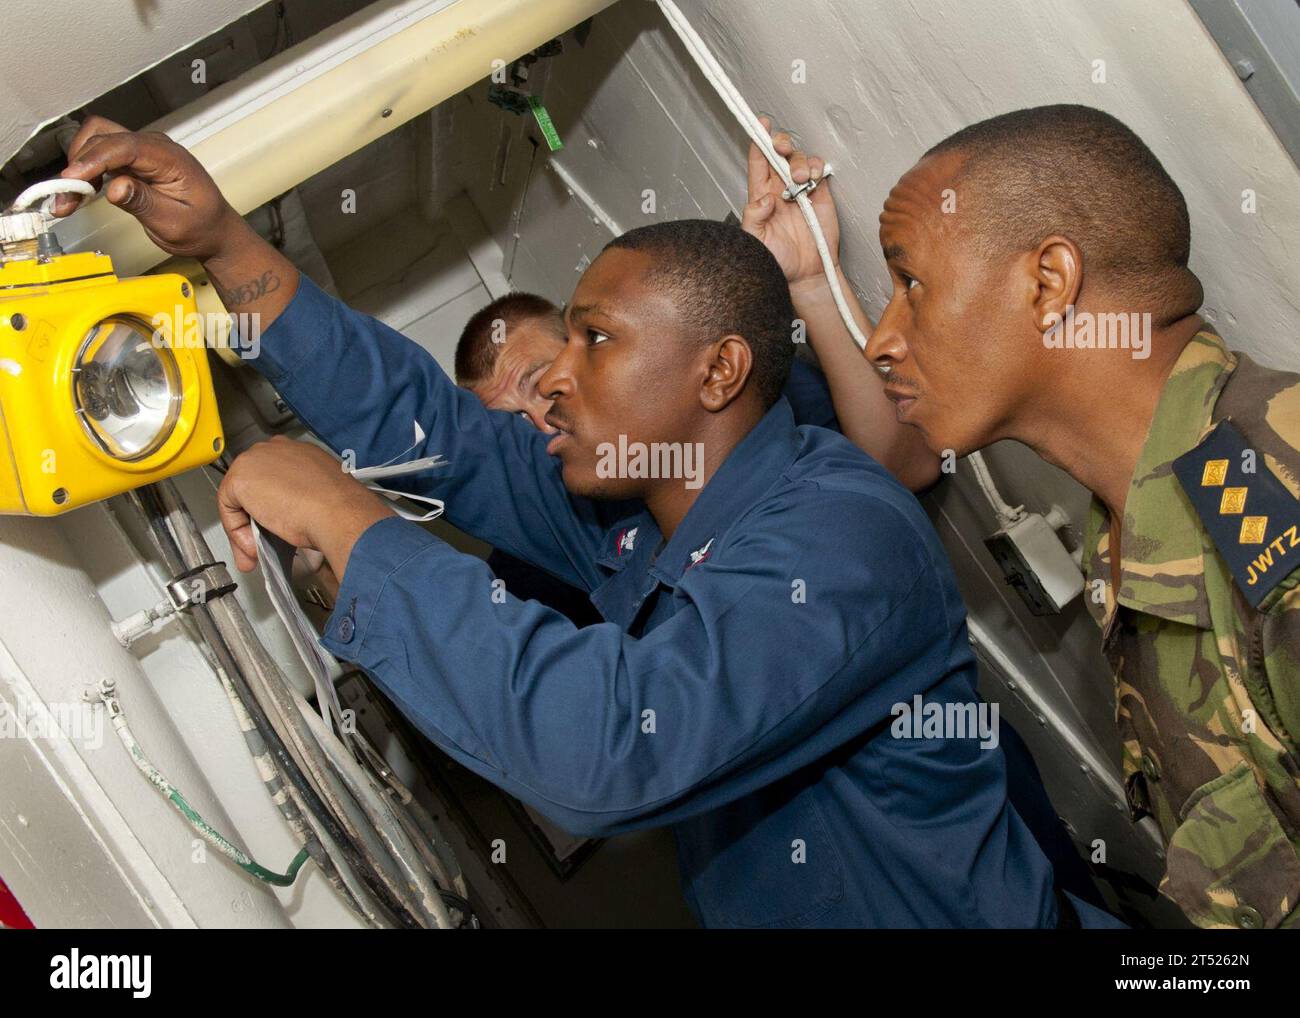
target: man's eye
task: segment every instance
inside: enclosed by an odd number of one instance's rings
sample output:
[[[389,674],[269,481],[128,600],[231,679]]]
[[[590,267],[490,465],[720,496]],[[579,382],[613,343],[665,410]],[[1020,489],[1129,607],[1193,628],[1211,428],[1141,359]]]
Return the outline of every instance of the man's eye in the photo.
[[[609,339],[609,337],[605,334],[593,329],[588,329],[587,333],[590,345],[596,345]]]
[[[905,290],[910,291],[918,284],[917,280],[905,274],[900,274]]]
[[[515,412],[522,418],[527,421],[531,421],[529,413],[525,410],[520,410]]]

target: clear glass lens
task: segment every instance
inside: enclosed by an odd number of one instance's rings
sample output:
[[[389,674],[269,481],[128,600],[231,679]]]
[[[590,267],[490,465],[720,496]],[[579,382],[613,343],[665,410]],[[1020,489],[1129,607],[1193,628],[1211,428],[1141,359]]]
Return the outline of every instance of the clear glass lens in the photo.
[[[84,339],[74,367],[74,402],[83,425],[95,441],[109,454],[124,460],[138,459],[157,450],[171,434],[179,414],[181,399],[179,371],[172,350],[154,344],[152,330],[144,323],[128,317],[112,317],[97,324]]]

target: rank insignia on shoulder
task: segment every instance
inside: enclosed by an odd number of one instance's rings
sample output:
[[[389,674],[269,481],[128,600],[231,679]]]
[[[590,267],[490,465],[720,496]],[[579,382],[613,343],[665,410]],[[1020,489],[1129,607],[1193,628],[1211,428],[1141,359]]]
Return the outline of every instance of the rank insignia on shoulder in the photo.
[[[1300,565],[1300,502],[1288,491],[1229,420],[1224,420],[1194,449],[1172,461],[1173,471],[1242,591],[1253,606],[1258,607],[1268,593]]]

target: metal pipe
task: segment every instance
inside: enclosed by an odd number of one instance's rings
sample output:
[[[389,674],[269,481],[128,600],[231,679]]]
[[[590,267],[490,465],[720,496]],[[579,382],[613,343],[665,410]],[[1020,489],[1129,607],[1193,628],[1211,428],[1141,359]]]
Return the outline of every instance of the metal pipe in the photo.
[[[492,73],[497,61],[510,62],[603,9],[613,0],[404,0],[373,5],[264,63],[153,125],[193,152],[235,208],[245,214]],[[65,250],[100,250],[110,255],[120,275],[139,274],[169,257],[150,241],[135,219],[99,197],[57,227]]]

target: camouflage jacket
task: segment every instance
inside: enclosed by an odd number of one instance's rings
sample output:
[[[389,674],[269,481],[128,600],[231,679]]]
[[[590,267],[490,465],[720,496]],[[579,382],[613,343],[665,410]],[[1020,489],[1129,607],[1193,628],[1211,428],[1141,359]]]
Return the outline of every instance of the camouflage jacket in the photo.
[[[1134,819],[1152,814],[1167,843],[1166,873],[1160,887],[1199,927],[1300,927],[1300,589],[1300,375],[1262,368],[1243,354],[1229,352],[1218,335],[1202,330],[1181,354],[1162,392],[1127,496],[1121,533],[1118,595],[1111,588],[1109,514],[1094,499],[1086,539],[1088,607],[1102,628],[1103,650],[1113,669],[1125,783]]]

